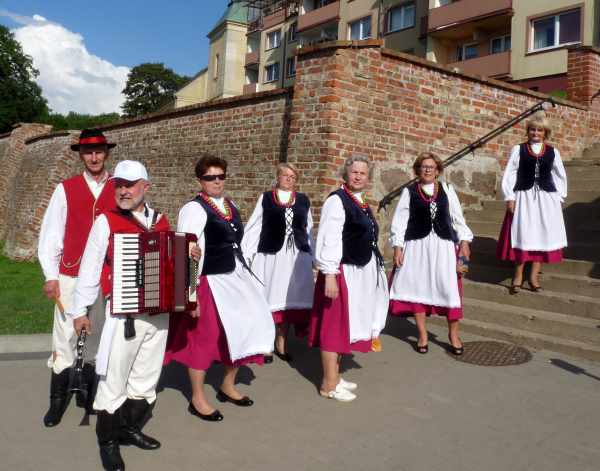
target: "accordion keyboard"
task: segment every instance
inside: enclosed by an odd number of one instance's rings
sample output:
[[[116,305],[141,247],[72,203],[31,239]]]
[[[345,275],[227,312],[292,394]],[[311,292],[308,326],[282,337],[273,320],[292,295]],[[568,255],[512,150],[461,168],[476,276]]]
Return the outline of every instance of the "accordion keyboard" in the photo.
[[[115,234],[114,239],[113,264],[114,268],[113,272],[112,309],[112,313],[134,313],[138,312],[139,306],[139,282],[138,278],[139,240],[139,234]]]

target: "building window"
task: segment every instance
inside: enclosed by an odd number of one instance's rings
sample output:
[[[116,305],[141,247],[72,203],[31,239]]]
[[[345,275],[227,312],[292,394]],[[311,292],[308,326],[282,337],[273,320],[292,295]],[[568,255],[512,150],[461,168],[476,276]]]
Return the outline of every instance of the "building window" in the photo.
[[[362,40],[367,39],[371,37],[371,16],[357,20],[349,24],[349,40]]]
[[[297,40],[297,22],[295,22],[291,24],[288,31],[288,42],[293,42]]]
[[[278,62],[267,65],[265,68],[265,83],[273,82],[279,80],[280,70],[279,62]]]
[[[463,61],[478,57],[478,44],[476,43],[469,44],[459,45],[457,49],[457,61]]]
[[[563,45],[576,43],[581,41],[581,9],[575,9],[555,15],[534,20],[531,21],[531,45],[530,50],[534,51],[556,47]]]
[[[395,7],[389,10],[388,14],[387,29],[388,32],[392,32],[410,28],[415,26],[416,12],[415,3],[411,3]]]
[[[492,38],[490,42],[490,54],[495,54],[505,52],[511,50],[511,36],[509,35],[493,38]]]
[[[293,77],[296,75],[296,57],[291,57],[286,59],[286,75],[288,78]]]
[[[267,45],[266,50],[277,48],[280,46],[281,40],[281,30],[277,30],[269,33],[267,33]]]
[[[217,54],[215,56],[214,66],[213,77],[215,79],[217,79],[219,75],[220,60],[220,56],[221,55]]]

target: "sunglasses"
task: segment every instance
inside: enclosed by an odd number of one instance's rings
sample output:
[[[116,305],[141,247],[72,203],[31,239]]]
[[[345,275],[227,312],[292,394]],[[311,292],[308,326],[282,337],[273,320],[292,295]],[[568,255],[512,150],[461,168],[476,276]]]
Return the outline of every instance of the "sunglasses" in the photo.
[[[223,181],[226,179],[226,175],[227,174],[223,173],[222,174],[210,175],[204,175],[200,177],[200,180],[207,182],[212,182],[218,179],[218,180]]]

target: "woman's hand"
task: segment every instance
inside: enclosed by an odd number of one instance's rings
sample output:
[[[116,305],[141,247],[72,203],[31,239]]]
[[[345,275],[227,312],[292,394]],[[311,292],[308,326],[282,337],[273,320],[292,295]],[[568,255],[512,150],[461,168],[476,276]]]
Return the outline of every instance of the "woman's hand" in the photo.
[[[399,268],[403,265],[404,255],[403,248],[401,247],[394,247],[394,263],[395,267]]]
[[[193,259],[198,263],[202,255],[202,252],[198,245],[194,245],[190,250],[190,253]]]
[[[514,213],[515,209],[515,200],[511,200],[506,202],[507,209],[510,213]]]
[[[189,311],[190,316],[193,318],[199,318],[200,316],[200,306],[198,302],[196,309]]]
[[[469,260],[471,255],[470,246],[469,242],[465,241],[461,241],[458,256],[460,257],[462,256]]]
[[[336,275],[334,274],[325,274],[325,296],[331,299],[336,299],[339,294],[339,290],[337,282]]]

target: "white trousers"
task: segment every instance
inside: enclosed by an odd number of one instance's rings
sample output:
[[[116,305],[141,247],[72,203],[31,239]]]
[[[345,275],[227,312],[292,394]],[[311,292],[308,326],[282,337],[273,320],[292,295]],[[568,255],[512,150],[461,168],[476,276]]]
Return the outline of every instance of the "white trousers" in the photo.
[[[128,399],[144,399],[149,403],[153,403],[156,398],[156,387],[160,377],[167,339],[169,321],[169,317],[166,313],[153,316],[144,315],[135,317],[135,324],[136,336],[128,340],[124,338],[125,319],[117,319],[111,343],[106,375],[101,377],[94,403],[94,410],[104,410],[112,414]]]
[[[61,313],[55,304],[52,338],[52,353],[47,363],[48,367],[52,369],[54,373],[59,374],[66,369],[73,366],[76,358],[76,347],[77,335],[73,326],[73,320],[65,313]],[[94,334],[87,337],[85,358],[87,362],[93,362],[97,354],[100,336],[105,317],[105,302],[99,291],[98,297],[88,314],[94,328]],[[60,300],[67,313],[72,304],[74,290],[77,278],[63,275],[59,275]]]

